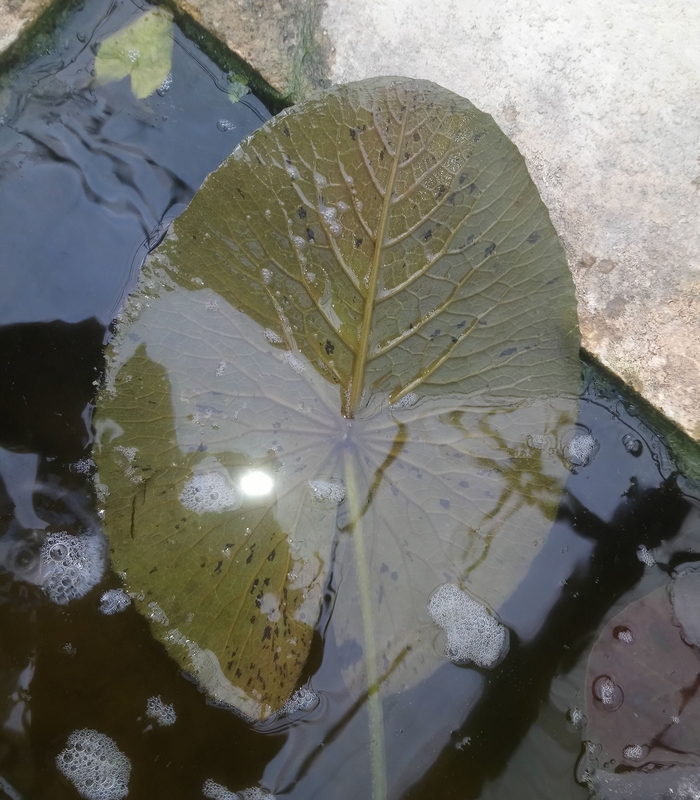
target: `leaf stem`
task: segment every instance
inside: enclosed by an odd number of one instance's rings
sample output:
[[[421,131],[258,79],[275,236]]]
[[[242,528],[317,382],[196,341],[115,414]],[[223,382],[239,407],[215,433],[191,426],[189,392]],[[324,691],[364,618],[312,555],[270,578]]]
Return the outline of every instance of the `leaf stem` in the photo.
[[[362,516],[363,512],[358,493],[354,459],[350,451],[346,450],[344,460],[347,498],[349,506],[355,557],[355,563],[363,626],[365,665],[368,688],[367,695],[370,741],[370,760],[372,783],[372,800],[386,800],[386,770],[383,715],[375,644],[369,569],[363,534]]]

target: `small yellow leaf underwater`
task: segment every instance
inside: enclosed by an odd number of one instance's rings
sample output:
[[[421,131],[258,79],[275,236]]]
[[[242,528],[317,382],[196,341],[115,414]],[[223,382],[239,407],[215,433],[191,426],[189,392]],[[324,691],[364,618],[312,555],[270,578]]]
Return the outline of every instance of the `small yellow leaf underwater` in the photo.
[[[166,9],[153,9],[143,14],[137,19],[102,42],[95,60],[95,73],[97,80],[104,83],[120,80],[130,74],[132,91],[137,98],[142,99],[148,97],[165,81],[171,68],[173,40],[171,32],[172,24],[172,14]]]

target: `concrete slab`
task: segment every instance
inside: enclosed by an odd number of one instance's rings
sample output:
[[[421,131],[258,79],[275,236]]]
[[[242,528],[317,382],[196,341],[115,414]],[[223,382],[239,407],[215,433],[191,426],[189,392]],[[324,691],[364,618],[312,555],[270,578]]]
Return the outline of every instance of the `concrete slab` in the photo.
[[[17,39],[21,34],[51,2],[51,0],[0,0],[0,55],[6,51]]]
[[[619,0],[503,0],[497,3],[467,0],[328,0],[322,21],[336,53],[330,76],[337,83],[383,74],[430,79],[468,98],[492,116],[521,149],[566,249],[578,291],[580,323],[586,348],[695,439],[700,439],[700,47],[700,5],[686,0]]]

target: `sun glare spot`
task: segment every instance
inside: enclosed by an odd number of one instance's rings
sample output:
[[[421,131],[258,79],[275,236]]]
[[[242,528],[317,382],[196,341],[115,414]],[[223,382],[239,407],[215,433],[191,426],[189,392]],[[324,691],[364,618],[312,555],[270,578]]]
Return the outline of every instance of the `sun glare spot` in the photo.
[[[248,473],[242,477],[240,487],[242,492],[246,495],[252,497],[260,497],[266,495],[272,490],[273,484],[272,478],[265,472],[259,470],[255,470]]]

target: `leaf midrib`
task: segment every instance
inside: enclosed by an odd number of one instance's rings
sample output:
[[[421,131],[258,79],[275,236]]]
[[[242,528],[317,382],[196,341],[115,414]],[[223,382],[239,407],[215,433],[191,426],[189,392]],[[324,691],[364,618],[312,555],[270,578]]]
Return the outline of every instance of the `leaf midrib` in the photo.
[[[379,274],[384,250],[384,246],[392,202],[393,192],[399,165],[408,114],[407,108],[404,113],[394,150],[394,158],[384,194],[382,209],[378,224],[374,250],[370,272],[370,278],[363,313],[360,336],[352,373],[350,396],[343,415],[349,418],[353,418],[362,396],[372,328],[372,322],[376,301]]]

